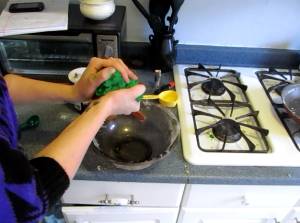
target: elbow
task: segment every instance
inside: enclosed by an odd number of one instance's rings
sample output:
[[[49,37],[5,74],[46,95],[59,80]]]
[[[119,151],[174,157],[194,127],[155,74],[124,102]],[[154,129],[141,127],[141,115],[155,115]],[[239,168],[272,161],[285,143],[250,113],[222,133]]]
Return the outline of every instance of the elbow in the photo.
[[[6,74],[4,77],[4,79],[6,83],[8,89],[10,93],[12,93],[12,89],[13,89],[16,82],[17,82],[16,79],[20,76],[13,74]]]

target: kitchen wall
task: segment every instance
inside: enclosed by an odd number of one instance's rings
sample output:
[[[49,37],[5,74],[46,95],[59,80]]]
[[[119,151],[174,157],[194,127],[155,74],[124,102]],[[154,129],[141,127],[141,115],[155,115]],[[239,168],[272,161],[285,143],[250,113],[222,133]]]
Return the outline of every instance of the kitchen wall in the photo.
[[[176,32],[176,38],[179,39],[181,44],[224,46],[251,47],[276,48],[279,49],[295,49],[300,50],[300,0],[185,0],[185,1],[179,13],[179,23],[175,26]],[[151,31],[146,21],[141,15],[130,0],[115,0],[116,4],[127,6],[127,41],[146,42]],[[139,0],[146,7],[149,0]]]

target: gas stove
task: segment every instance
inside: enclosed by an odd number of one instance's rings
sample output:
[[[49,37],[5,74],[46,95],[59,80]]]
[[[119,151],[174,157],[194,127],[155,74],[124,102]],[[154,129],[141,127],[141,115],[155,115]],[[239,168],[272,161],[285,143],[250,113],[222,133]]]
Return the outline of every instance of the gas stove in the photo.
[[[282,104],[280,93],[283,87],[288,84],[300,81],[300,70],[233,67],[200,65],[174,65],[174,77],[177,91],[179,95],[178,110],[181,128],[181,135],[184,158],[190,163],[196,165],[254,166],[300,166],[300,125],[287,115]]]

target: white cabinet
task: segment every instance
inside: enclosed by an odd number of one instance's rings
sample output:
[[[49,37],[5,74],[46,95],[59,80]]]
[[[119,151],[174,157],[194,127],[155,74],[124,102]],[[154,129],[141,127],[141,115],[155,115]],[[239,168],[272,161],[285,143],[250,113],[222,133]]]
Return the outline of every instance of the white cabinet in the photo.
[[[271,208],[292,207],[297,204],[300,199],[300,186],[279,186],[257,185],[216,185],[190,184],[186,186],[183,202],[183,207],[200,208],[265,208],[263,207]]]
[[[180,205],[182,198],[185,185],[183,184],[146,183],[137,183],[90,181],[73,180],[71,183],[69,188],[64,195],[62,199],[63,205],[62,211],[67,222],[111,223],[127,222],[144,223],[176,223]]]
[[[102,206],[96,207],[85,207],[82,206],[78,207],[63,207],[63,211],[65,218],[66,222],[87,223],[119,223],[123,222],[146,223],[176,223],[178,212],[178,208],[157,208],[135,207],[115,207],[117,206],[109,207]]]
[[[275,208],[252,208],[248,209],[242,208],[185,208],[183,207],[180,212],[180,215],[177,223],[222,223],[278,223],[285,216],[289,209]]]
[[[290,211],[300,200],[300,187],[292,186],[257,186],[235,185],[187,185],[184,193],[182,205],[177,223],[215,223],[219,222],[244,223],[285,223],[287,215]]]
[[[82,181],[76,180],[71,182],[70,188],[65,193],[62,200],[64,205],[62,210],[67,222],[94,223],[119,223],[123,222],[146,223],[300,223],[300,186],[285,186],[235,185],[181,184],[149,183],[102,182],[96,181]]]

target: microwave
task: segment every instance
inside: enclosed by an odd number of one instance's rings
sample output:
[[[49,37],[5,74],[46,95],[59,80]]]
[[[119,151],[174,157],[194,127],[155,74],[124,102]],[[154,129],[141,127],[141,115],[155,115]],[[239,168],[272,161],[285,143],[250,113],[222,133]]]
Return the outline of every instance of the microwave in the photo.
[[[117,6],[113,15],[107,19],[97,21],[86,18],[80,13],[79,4],[69,4],[68,29],[64,31],[59,31],[38,33],[27,35],[23,35],[9,36],[0,38],[0,63],[2,74],[12,73],[39,79],[46,79],[65,80],[69,71],[78,67],[85,67],[93,56],[105,58],[110,57],[121,57],[121,43],[124,38],[126,23],[125,14],[127,9],[123,6]]]

